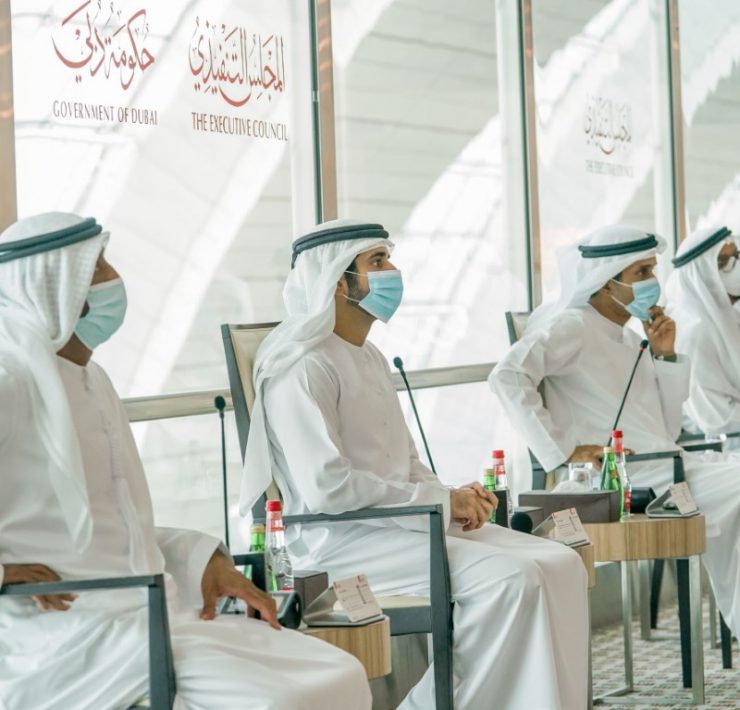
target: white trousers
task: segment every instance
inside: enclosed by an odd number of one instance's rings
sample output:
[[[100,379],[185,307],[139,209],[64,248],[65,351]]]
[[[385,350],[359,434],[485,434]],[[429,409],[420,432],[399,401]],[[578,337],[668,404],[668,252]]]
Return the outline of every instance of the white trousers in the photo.
[[[720,454],[716,452],[707,452],[703,454],[685,454],[684,461],[686,478],[693,496],[706,519],[706,551],[703,558],[719,608],[726,622],[736,636],[740,636],[740,456],[733,454]],[[648,463],[630,469],[633,486],[652,486],[658,495],[673,482],[672,465],[653,466]]]
[[[240,616],[221,616],[212,621],[201,621],[194,610],[170,606],[170,624],[177,685],[176,710],[370,710],[371,698],[365,671],[355,658],[328,644],[291,630],[275,631],[264,622]],[[28,628],[27,639],[17,639],[15,654],[6,655],[3,641],[10,640],[0,632],[0,707],[4,710],[124,710],[149,693],[147,609],[138,608],[111,615],[88,611],[49,612],[37,615],[29,606],[26,622],[34,615],[39,621]],[[0,600],[0,627],[9,619]]]
[[[455,525],[448,533],[447,542],[454,607],[454,643],[455,707],[464,710],[559,710],[582,710],[587,704],[588,630],[587,574],[579,556],[564,546],[488,524],[479,531],[464,533]],[[304,541],[321,540],[320,547],[307,546],[316,551],[296,561],[297,567],[326,569],[334,579],[365,573],[376,595],[406,594],[429,595],[429,537],[425,533],[396,528],[343,524],[340,529],[303,530]],[[402,710],[431,710],[434,706],[434,679],[431,667],[402,703]]]

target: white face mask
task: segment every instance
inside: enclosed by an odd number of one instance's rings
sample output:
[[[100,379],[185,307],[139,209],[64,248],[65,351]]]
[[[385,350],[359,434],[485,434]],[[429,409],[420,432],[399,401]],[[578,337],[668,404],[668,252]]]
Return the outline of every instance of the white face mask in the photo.
[[[734,297],[740,297],[740,269],[736,263],[735,268],[728,272],[720,271],[720,276],[723,284],[728,294]]]

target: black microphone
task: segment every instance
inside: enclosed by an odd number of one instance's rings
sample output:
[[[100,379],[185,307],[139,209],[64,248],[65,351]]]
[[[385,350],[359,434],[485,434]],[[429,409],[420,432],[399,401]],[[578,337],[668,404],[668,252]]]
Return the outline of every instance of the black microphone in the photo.
[[[222,469],[223,492],[224,498],[224,514],[225,540],[227,548],[230,548],[228,509],[228,493],[227,476],[226,457],[224,412],[226,405],[225,398],[219,395],[214,398],[214,406],[219,412],[221,431],[221,447]]]
[[[615,420],[612,428],[612,432],[617,429],[622,412],[635,375],[637,367],[643,354],[649,345],[649,341],[645,339],[641,341],[638,355],[635,362],[626,388]],[[611,443],[611,431],[608,445]]]
[[[521,512],[516,512],[511,516],[510,529],[520,532],[528,534],[532,533],[533,527],[533,522],[531,518],[528,514]]]
[[[421,436],[429,463],[432,470],[435,474],[437,473],[431,455],[426,438],[418,413],[412,393],[403,365],[402,359],[397,355],[393,360],[394,366],[399,370],[409,397],[413,411]]]

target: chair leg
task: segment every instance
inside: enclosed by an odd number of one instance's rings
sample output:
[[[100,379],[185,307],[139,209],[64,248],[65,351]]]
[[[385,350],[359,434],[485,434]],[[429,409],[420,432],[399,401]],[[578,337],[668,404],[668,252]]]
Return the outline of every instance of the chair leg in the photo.
[[[653,566],[652,583],[650,597],[650,629],[656,629],[658,622],[659,604],[663,577],[665,565],[665,560],[659,559],[654,561]]]
[[[678,559],[676,563],[676,573],[678,596],[678,606],[681,646],[683,688],[692,688],[690,610],[689,563],[687,559]]]
[[[437,626],[433,629],[432,637],[433,662],[435,681],[435,702],[437,710],[453,710],[453,671],[452,648],[452,632],[450,623],[439,624],[439,619]],[[452,616],[452,610],[448,618]]]
[[[732,634],[720,612],[720,632],[722,656],[722,664],[724,669],[732,669]]]

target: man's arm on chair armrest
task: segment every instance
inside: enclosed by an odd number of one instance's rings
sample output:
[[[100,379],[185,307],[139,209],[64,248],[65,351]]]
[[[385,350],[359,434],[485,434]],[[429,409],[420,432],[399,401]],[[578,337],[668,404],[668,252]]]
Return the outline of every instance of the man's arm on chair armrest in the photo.
[[[307,509],[332,515],[360,507],[382,507],[416,505],[438,505],[449,506],[449,492],[436,481],[423,480],[409,481],[392,480],[384,476],[382,472],[353,467],[350,459],[343,451],[341,428],[337,406],[339,391],[334,375],[321,364],[307,357],[279,378],[270,381],[265,393],[264,404],[268,421],[268,430],[277,442],[287,463],[288,471],[297,473],[290,480]],[[399,518],[396,523],[403,526],[414,527],[417,522]]]

